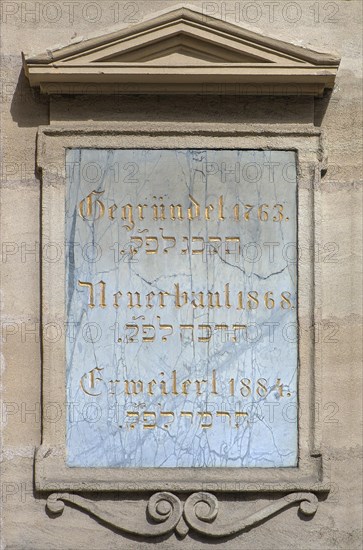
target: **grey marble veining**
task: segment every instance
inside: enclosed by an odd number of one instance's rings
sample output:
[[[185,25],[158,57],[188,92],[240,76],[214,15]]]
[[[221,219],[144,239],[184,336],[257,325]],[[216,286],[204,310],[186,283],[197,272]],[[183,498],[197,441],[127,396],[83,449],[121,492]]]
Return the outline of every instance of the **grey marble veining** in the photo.
[[[297,465],[297,422],[296,261],[296,180],[295,153],[284,151],[194,150],[71,150],[67,150],[66,234],[67,244],[66,272],[67,344],[67,461],[69,466],[108,467],[284,467]]]

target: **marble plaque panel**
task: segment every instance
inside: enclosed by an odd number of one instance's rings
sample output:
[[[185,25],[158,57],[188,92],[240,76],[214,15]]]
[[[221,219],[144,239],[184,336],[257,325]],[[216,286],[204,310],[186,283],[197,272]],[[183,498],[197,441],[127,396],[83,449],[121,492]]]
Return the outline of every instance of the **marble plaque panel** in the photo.
[[[66,153],[67,182],[66,197],[66,225],[67,399],[67,465],[75,467],[199,467],[276,468],[297,466],[298,431],[297,414],[297,349],[296,197],[297,193],[295,152],[288,151],[224,150],[68,149]]]

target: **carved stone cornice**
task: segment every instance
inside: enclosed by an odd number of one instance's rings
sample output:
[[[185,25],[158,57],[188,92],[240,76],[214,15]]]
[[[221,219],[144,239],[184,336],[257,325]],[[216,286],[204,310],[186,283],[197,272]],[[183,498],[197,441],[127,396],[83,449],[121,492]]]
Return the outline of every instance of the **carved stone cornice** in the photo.
[[[112,511],[109,503],[96,502],[75,494],[63,493],[53,493],[48,497],[46,505],[48,511],[54,514],[62,514],[66,504],[77,508],[96,518],[106,525],[124,533],[146,537],[157,537],[175,532],[179,537],[184,538],[190,530],[208,537],[218,538],[231,536],[242,532],[295,505],[299,505],[299,512],[306,516],[314,516],[318,506],[318,499],[313,493],[305,492],[288,494],[257,511],[252,513],[240,514],[239,506],[229,507],[225,514],[216,496],[207,492],[199,492],[191,494],[183,503],[175,494],[168,492],[158,492],[151,496],[146,507],[142,504],[136,508],[126,501],[117,504],[112,501]]]
[[[25,73],[32,87],[40,87],[42,92],[50,94],[192,94],[271,95],[308,95],[321,96],[326,88],[333,87],[340,59],[332,54],[324,54],[264,36],[187,8],[179,8],[126,29],[47,52],[36,56],[23,55]]]

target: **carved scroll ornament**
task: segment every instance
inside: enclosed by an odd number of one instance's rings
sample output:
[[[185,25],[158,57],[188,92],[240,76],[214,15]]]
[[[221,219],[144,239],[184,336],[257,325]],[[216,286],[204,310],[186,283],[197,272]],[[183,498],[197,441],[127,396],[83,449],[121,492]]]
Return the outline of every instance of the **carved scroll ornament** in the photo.
[[[125,533],[146,537],[157,537],[175,532],[183,539],[190,530],[206,536],[217,538],[230,536],[244,531],[295,505],[299,505],[299,512],[306,516],[314,516],[318,506],[318,498],[312,493],[291,493],[275,501],[256,512],[242,516],[229,510],[227,515],[220,513],[220,504],[216,496],[207,492],[198,492],[191,494],[184,503],[175,495],[169,492],[159,492],[152,495],[149,500],[145,511],[140,513],[136,520],[134,507],[129,506],[130,503],[123,502],[124,507],[116,511],[107,510],[103,504],[87,499],[75,494],[63,493],[53,493],[48,497],[46,505],[48,511],[54,514],[61,514],[67,504],[80,509],[100,520],[106,525]]]

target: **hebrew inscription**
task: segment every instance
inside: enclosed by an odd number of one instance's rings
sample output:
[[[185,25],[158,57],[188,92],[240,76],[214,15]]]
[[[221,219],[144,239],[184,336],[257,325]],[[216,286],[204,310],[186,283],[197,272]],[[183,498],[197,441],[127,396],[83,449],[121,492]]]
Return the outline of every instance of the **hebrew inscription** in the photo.
[[[296,157],[293,151],[215,150],[129,150],[69,149],[66,153],[66,218],[67,404],[67,464],[74,467],[297,467],[297,371],[298,367],[297,290]]]

